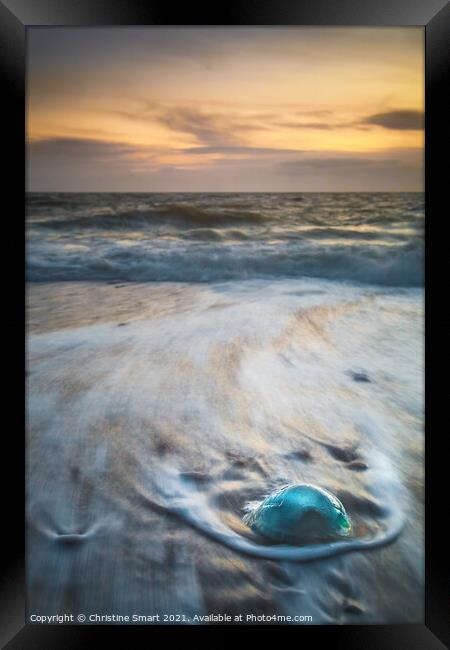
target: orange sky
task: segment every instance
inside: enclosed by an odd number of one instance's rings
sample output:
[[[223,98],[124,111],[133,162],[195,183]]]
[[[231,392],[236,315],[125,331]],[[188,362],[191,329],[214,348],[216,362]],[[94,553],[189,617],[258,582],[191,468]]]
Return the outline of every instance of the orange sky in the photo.
[[[423,190],[423,28],[149,28],[32,28],[29,33],[27,129],[29,144],[27,189],[47,191],[230,191]]]

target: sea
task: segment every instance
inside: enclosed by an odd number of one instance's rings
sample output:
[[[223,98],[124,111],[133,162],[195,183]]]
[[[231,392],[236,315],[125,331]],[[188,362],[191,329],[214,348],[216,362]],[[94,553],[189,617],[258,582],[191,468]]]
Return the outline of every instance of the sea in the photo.
[[[84,615],[86,624],[118,622],[196,625],[219,620],[241,624],[355,624],[422,623],[424,619],[424,387],[424,194],[415,193],[27,193],[26,208],[27,338],[27,616]],[[247,509],[281,486],[303,482],[327,489],[341,500],[353,524],[350,539],[289,548],[257,537],[242,521]]]

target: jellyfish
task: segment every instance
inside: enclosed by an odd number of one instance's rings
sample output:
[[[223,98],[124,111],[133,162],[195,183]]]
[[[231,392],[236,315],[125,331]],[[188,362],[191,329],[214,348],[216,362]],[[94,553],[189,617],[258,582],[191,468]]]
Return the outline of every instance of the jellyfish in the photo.
[[[308,484],[287,485],[272,493],[244,516],[243,520],[252,530],[268,540],[278,543],[293,545],[349,536],[352,528],[350,520],[342,503],[332,494],[323,488]]]

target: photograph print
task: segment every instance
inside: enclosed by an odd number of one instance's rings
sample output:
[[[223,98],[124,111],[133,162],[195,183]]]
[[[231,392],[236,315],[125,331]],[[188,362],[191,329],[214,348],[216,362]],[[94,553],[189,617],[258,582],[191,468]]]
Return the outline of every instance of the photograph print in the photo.
[[[26,132],[27,140],[26,247],[26,554],[27,622],[39,623],[182,625],[328,625],[424,623],[424,261],[424,29],[420,27],[32,27],[27,30]]]

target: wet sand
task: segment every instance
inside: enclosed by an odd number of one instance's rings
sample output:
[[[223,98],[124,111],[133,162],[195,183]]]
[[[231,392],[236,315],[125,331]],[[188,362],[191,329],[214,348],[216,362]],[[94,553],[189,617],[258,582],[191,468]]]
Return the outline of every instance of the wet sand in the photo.
[[[320,282],[298,281],[224,283],[220,284],[59,282],[27,285],[27,395],[28,613],[47,614],[82,611],[102,614],[177,615],[189,618],[210,613],[310,615],[313,624],[422,622],[423,618],[423,521],[422,306],[420,294],[357,290]],[[202,503],[205,523],[212,512],[231,530],[244,537],[249,534],[242,522],[243,506],[284,482],[316,482],[337,494],[347,507],[359,534],[372,534],[383,525],[391,502],[400,504],[407,524],[394,544],[369,552],[357,552],[304,564],[251,558],[207,536],[172,507],[170,487],[165,481],[166,469],[177,473],[177,489]]]

